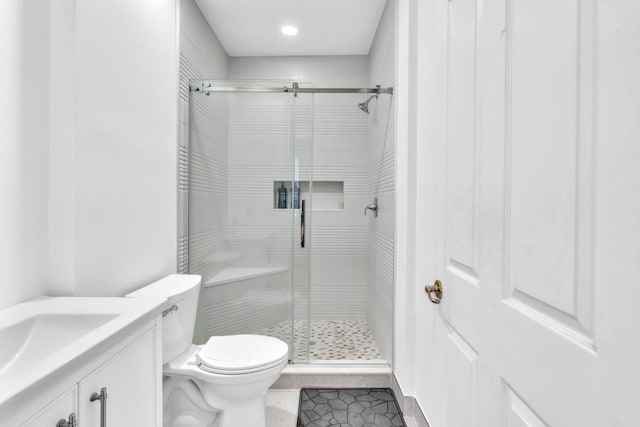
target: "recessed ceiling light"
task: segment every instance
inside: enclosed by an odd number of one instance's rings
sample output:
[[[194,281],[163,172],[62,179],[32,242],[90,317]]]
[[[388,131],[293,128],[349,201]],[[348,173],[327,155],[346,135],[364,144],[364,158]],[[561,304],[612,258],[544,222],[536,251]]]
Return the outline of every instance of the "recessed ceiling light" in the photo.
[[[290,36],[296,35],[298,33],[298,29],[296,27],[290,26],[285,26],[281,28],[281,32],[285,35]]]

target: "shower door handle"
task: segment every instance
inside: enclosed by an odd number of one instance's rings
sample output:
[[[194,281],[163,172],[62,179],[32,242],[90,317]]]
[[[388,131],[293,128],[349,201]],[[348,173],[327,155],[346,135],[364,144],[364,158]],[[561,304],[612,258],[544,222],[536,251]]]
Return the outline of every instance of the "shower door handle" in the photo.
[[[301,227],[300,231],[301,243],[300,242],[301,248],[305,248],[305,200],[301,200]]]

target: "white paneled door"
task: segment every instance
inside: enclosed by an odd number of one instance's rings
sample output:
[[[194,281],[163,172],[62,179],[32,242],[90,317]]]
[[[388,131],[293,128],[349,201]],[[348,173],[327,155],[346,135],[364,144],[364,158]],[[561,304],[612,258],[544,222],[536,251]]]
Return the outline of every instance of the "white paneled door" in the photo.
[[[430,12],[443,16],[441,27],[422,30],[442,39],[440,51],[432,40],[428,53],[441,53],[442,74],[447,77],[440,101],[446,104],[446,118],[438,131],[437,126],[426,127],[418,144],[434,144],[437,148],[424,151],[440,156],[435,169],[423,176],[436,184],[419,196],[419,207],[435,210],[431,232],[433,247],[422,254],[434,258],[432,271],[423,274],[424,286],[439,278],[444,286],[441,304],[431,304],[422,288],[418,292],[417,348],[426,356],[417,358],[416,396],[433,427],[510,426],[640,426],[640,62],[640,3],[636,0],[430,0],[420,4],[422,19]]]

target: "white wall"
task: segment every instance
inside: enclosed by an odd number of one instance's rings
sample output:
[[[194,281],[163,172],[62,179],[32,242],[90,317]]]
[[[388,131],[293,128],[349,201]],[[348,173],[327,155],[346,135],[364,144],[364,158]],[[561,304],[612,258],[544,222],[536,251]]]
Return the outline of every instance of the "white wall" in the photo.
[[[378,198],[378,217],[368,216],[369,235],[368,246],[368,308],[367,319],[381,354],[387,361],[392,359],[395,228],[395,158],[396,154],[394,97],[387,95],[382,95],[370,102],[368,159],[369,163],[369,200],[373,201],[374,197]],[[383,87],[395,87],[395,1],[389,0],[386,5],[369,54],[369,87],[379,84]]]
[[[0,151],[0,249],[0,271],[4,272],[0,285],[0,308],[46,293],[47,255],[48,146],[49,83],[48,79],[49,35],[49,2],[44,0],[7,0],[0,2],[0,51],[2,55],[0,66]]]
[[[123,294],[174,271],[176,267],[176,221],[177,51],[177,13],[175,0],[148,2],[133,2],[122,0],[98,3],[86,0],[77,0],[74,8],[67,4],[55,4],[59,25],[52,34],[52,42],[58,48],[53,64],[60,56],[70,60],[65,73],[54,74],[53,88],[65,88],[52,98],[52,109],[72,109],[73,113],[59,118],[52,142],[57,154],[52,158],[51,217],[51,293],[96,296],[114,296]]]
[[[0,22],[3,59],[1,68],[0,135],[4,154],[0,155],[2,219],[0,257],[5,278],[0,286],[0,307],[45,294],[116,296],[122,294],[175,270],[176,232],[177,41],[175,0],[148,2],[111,1],[98,3],[87,0],[71,2],[51,2],[42,0],[12,1],[1,3]]]

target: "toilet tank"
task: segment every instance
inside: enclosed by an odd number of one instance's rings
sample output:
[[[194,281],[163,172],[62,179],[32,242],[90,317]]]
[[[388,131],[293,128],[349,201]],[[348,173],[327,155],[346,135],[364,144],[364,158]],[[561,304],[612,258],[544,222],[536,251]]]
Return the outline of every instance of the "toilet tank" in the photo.
[[[201,279],[200,275],[185,275],[173,274],[129,294],[125,297],[143,298],[154,297],[163,297],[168,299],[163,314],[162,322],[163,342],[163,364],[170,361],[191,346],[193,337]]]

